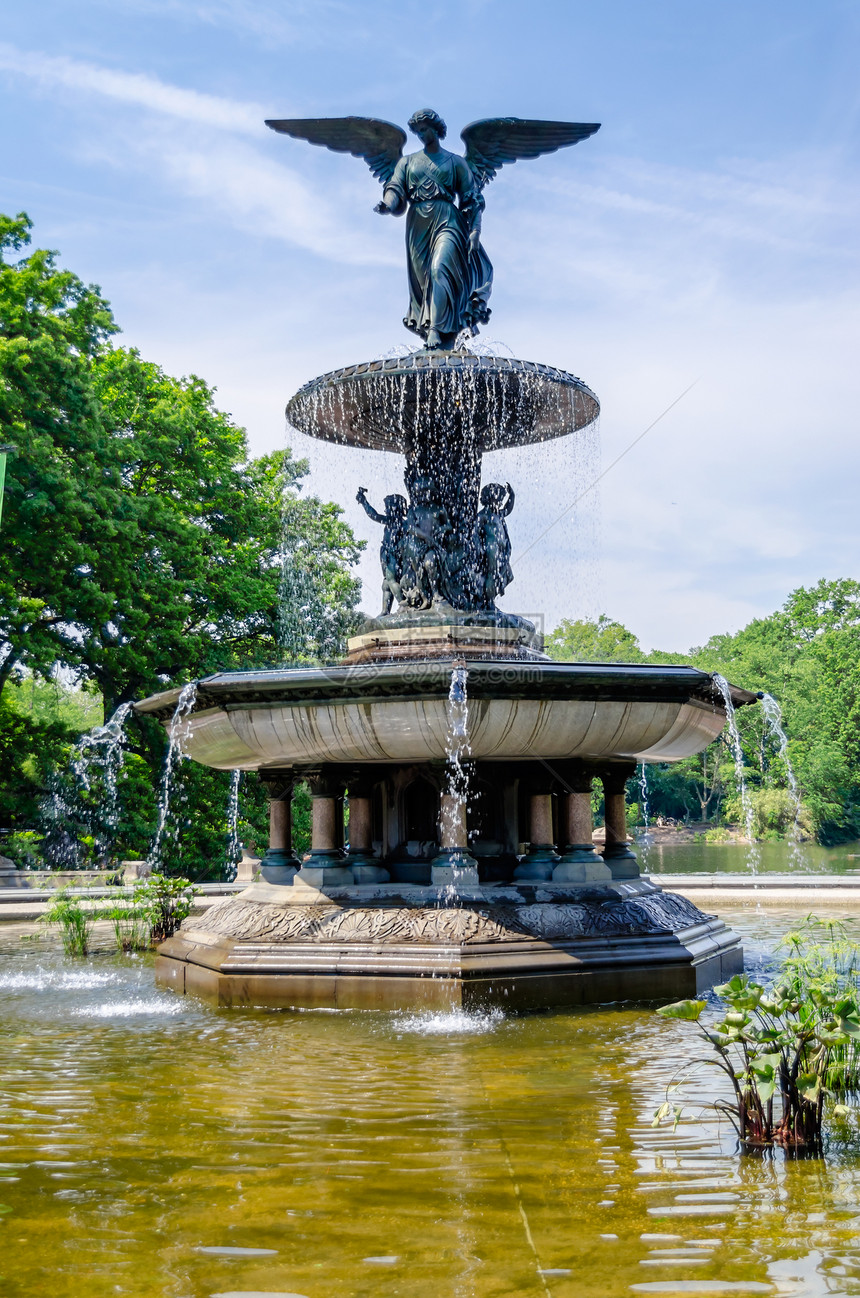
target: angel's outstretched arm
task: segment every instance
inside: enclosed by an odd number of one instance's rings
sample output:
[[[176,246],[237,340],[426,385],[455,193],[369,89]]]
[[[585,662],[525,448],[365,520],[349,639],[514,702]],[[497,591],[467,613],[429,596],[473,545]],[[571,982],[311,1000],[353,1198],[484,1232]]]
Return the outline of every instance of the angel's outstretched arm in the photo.
[[[503,516],[507,516],[513,511],[515,500],[515,493],[510,483],[506,483],[506,485],[508,496],[507,502],[502,512]]]
[[[397,164],[390,179],[385,184],[382,201],[373,210],[381,214],[402,215],[407,205],[406,172],[406,158],[401,158]]]

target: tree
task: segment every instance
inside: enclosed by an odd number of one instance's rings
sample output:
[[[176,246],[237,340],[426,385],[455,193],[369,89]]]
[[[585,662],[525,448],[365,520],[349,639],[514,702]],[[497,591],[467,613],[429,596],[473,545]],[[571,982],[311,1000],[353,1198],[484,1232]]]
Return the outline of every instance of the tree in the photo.
[[[641,662],[644,658],[637,637],[620,623],[601,614],[597,619],[562,620],[556,629],[546,637],[545,650],[554,659],[565,661],[594,662]]]
[[[47,675],[58,661],[58,628],[99,625],[111,616],[111,588],[103,589],[93,569],[99,533],[105,531],[105,521],[121,517],[121,484],[91,378],[91,361],[117,326],[97,286],[86,287],[73,273],[56,268],[55,254],[41,250],[12,263],[5,258],[29,243],[30,220],[22,213],[16,219],[0,216],[0,441],[17,443],[20,452],[8,464],[2,547],[0,551],[0,689],[17,666],[25,665]],[[78,664],[80,645],[69,644],[69,657]]]
[[[30,222],[24,216],[0,221],[0,442],[14,441],[20,450],[10,467],[0,564],[0,689],[29,675],[98,689],[108,716],[119,703],[213,671],[337,656],[357,621],[358,582],[350,571],[361,549],[335,505],[300,493],[307,462],[294,460],[289,450],[249,460],[244,431],[215,406],[214,391],[199,377],[173,378],[134,351],[109,345],[116,326],[100,291],[57,267],[54,253],[39,251],[12,261],[29,241]],[[23,829],[52,779],[66,780],[73,729],[55,719],[36,729],[22,718],[13,698],[3,712],[0,752],[15,777],[7,786],[6,816]],[[117,835],[119,850],[141,855],[156,824],[155,797],[165,748],[164,730],[149,719],[135,720]],[[221,861],[228,776],[198,768],[182,779],[191,827],[184,837],[185,864],[197,872]],[[246,817],[263,822],[266,795],[252,779],[246,790]],[[80,825],[91,823],[94,808],[81,806]]]

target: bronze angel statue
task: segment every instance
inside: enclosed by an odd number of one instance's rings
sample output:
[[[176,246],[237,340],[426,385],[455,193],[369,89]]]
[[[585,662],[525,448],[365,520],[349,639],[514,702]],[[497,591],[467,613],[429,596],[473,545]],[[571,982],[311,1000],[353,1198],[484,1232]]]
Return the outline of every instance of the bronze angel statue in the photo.
[[[493,269],[480,241],[484,187],[504,164],[537,157],[583,140],[598,131],[599,125],[508,118],[485,119],[471,124],[460,133],[466,147],[465,157],[446,151],[441,144],[447,129],[442,117],[432,109],[420,109],[409,119],[409,128],[422,140],[422,150],[403,156],[407,133],[398,126],[382,120],[360,117],[272,120],[265,122],[273,130],[364,159],[384,188],[382,201],[373,209],[380,214],[407,215],[406,233],[410,302],[404,325],[423,339],[428,350],[452,349],[461,330],[474,334],[488,321]]]

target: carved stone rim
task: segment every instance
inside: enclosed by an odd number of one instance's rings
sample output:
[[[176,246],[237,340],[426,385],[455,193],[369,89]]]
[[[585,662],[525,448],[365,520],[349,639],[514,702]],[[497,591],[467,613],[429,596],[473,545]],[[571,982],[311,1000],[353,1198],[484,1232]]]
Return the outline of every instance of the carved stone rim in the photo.
[[[408,700],[418,698],[448,698],[454,655],[429,661],[362,664],[217,673],[199,681],[194,713],[214,708],[343,704],[373,700]],[[469,664],[469,700],[593,700],[626,702],[647,701],[692,702],[725,713],[723,699],[709,674],[684,665],[618,664],[590,664],[475,660]],[[181,690],[177,687],[153,695],[135,704],[136,711],[166,720],[172,716]],[[731,686],[735,707],[757,701],[756,694]]]

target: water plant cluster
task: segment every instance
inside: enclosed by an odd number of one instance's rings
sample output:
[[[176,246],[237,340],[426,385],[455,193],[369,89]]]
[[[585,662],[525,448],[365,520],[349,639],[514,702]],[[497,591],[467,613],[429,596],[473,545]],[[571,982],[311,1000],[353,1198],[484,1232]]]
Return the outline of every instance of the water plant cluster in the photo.
[[[101,920],[109,920],[113,926],[117,949],[122,952],[147,950],[172,936],[192,909],[194,896],[200,891],[187,879],[154,873],[130,890],[117,889],[107,899],[90,901],[66,888],[57,891],[40,922],[57,927],[60,933],[64,952],[73,957],[86,956],[90,950],[94,925]]]
[[[821,1152],[826,1121],[842,1122],[851,1112],[844,1102],[860,1094],[860,944],[850,934],[847,922],[809,917],[801,927],[787,935],[783,944],[788,953],[776,977],[768,984],[740,974],[714,990],[721,1003],[718,1013],[709,1013],[707,1000],[686,999],[657,1009],[661,1017],[694,1023],[710,1050],[704,1062],[721,1070],[730,1084],[730,1098],[715,1098],[712,1106],[732,1123],[743,1149],[760,1151],[777,1145],[794,1154]],[[671,1097],[690,1080],[687,1068],[669,1084],[666,1099],[655,1114],[654,1126],[669,1118],[677,1125],[683,1107]]]

